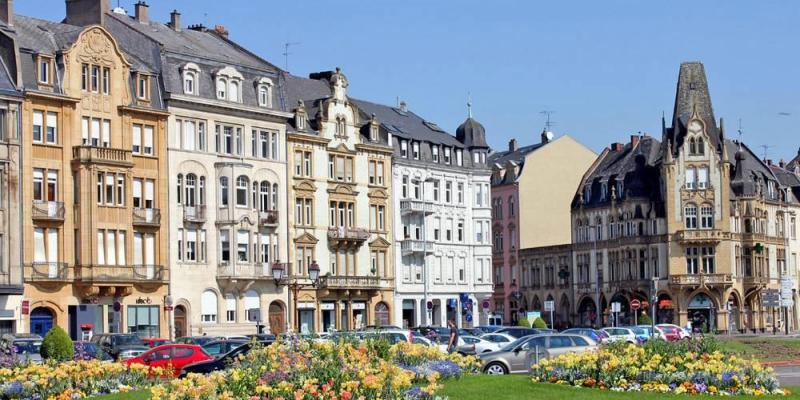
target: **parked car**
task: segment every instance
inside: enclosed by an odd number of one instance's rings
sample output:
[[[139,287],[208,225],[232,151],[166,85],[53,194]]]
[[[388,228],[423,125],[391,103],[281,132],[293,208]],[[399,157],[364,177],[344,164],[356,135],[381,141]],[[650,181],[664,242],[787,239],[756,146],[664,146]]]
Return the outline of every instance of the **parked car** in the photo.
[[[179,372],[179,376],[184,376],[190,373],[206,374],[211,372],[225,369],[229,367],[238,357],[246,355],[254,346],[252,343],[246,343],[219,357],[210,360],[195,362],[184,366]]]
[[[419,326],[417,327],[411,328],[411,331],[420,333],[430,340],[438,341],[440,336],[445,335],[449,336],[450,329],[446,327]]]
[[[238,347],[251,341],[247,340],[218,340],[216,341],[209,342],[201,346],[205,352],[213,357],[218,357],[225,354]]]
[[[219,340],[248,340],[250,339],[246,336],[242,335],[223,335],[216,338]]]
[[[116,360],[124,360],[128,358],[136,357],[149,349],[136,334],[111,333],[94,334],[91,339],[91,343],[94,343]]]
[[[90,360],[113,361],[112,357],[100,348],[97,344],[86,341],[73,341],[74,353],[74,359],[81,360]]]
[[[142,343],[143,342],[145,346],[152,348],[160,346],[160,345],[172,343],[171,340],[167,339],[159,338],[146,338],[142,339]]]
[[[401,330],[402,328],[392,325],[368,325],[362,329],[360,330],[366,330],[364,331],[373,330]]]
[[[458,346],[457,351],[459,353],[467,355],[474,355],[499,350],[505,345],[503,344],[489,341],[476,336],[467,335],[459,337],[465,344]]]
[[[553,357],[572,352],[578,353],[588,351],[593,351],[597,349],[597,343],[585,336],[569,334],[541,334],[539,335],[526,336],[507,345],[498,351],[485,353],[478,355],[482,363],[482,371],[489,374],[529,373],[531,366],[541,359]]]
[[[608,335],[601,331],[590,328],[571,328],[563,331],[562,333],[569,334],[576,334],[586,336],[590,338],[596,342],[599,343],[603,342],[604,339],[608,337]]]
[[[16,359],[21,362],[32,362],[37,364],[42,362],[41,351],[41,347],[43,339],[40,335],[34,334],[7,334],[3,336],[3,340],[10,344],[13,348]]]
[[[649,325],[640,325],[636,326],[627,327],[634,331],[635,334],[639,343],[643,343],[650,340],[663,340],[663,334],[660,328],[656,327],[653,330],[653,327]]]
[[[619,342],[619,341],[636,344],[637,342],[636,335],[633,330],[628,328],[618,327],[607,327],[601,329],[609,335],[608,342]]]
[[[166,344],[149,350],[138,356],[125,361],[125,365],[139,364],[166,369],[171,369],[176,377],[180,375],[181,371],[186,365],[197,362],[210,360],[214,358],[206,353],[201,346],[185,344]]]
[[[686,329],[674,324],[657,324],[656,326],[664,330],[664,328],[672,328],[673,332],[678,334],[679,338],[680,339],[684,339],[691,338],[691,332],[690,332]]]
[[[271,334],[251,334],[245,336],[250,340],[255,339],[256,341],[265,345],[267,345],[271,344],[276,341],[276,336]]]
[[[482,330],[478,328],[474,327],[475,328],[466,328],[462,329],[466,332],[466,335],[479,337],[486,333]]]
[[[186,336],[175,339],[174,344],[193,344],[201,346],[212,341],[219,340],[221,338],[214,336]]]
[[[481,336],[481,338],[490,342],[497,343],[501,347],[502,347],[516,340],[516,338],[508,334],[502,333],[489,333]]]
[[[411,331],[401,329],[393,330],[385,329],[387,330],[371,331],[365,331],[357,332],[361,340],[372,339],[378,339],[385,340],[392,344],[405,341],[409,343],[413,343],[413,336]]]
[[[502,328],[502,326],[494,325],[482,325],[475,328],[479,329],[485,333],[492,333]]]
[[[437,345],[436,344],[427,338],[421,335],[413,335],[412,333],[412,337],[411,339],[413,344],[421,344],[432,347]]]
[[[672,342],[681,340],[684,336],[682,335],[683,331],[681,328],[674,325],[668,324],[658,325],[656,326],[662,333],[664,340]]]
[[[534,335],[543,333],[538,329],[534,328],[518,327],[505,327],[494,332],[497,333],[504,333],[512,336],[516,338],[520,338],[526,336]]]

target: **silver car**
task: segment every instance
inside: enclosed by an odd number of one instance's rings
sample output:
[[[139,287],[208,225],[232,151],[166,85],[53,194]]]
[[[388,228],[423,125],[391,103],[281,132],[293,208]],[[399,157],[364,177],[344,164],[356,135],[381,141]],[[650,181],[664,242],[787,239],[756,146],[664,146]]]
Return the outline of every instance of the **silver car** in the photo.
[[[553,357],[572,352],[578,353],[588,351],[593,351],[597,349],[597,343],[585,336],[570,334],[549,334],[545,335],[533,335],[523,337],[509,344],[498,351],[480,354],[482,365],[482,371],[488,374],[529,373],[532,365],[536,364],[541,359]]]

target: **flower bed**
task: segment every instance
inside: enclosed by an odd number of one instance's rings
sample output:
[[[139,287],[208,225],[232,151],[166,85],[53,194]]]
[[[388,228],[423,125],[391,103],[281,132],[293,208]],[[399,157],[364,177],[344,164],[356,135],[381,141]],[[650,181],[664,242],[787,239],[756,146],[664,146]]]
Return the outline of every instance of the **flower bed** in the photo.
[[[638,346],[634,345],[603,347],[598,351],[579,354],[571,353],[551,359],[543,360],[532,368],[532,382],[543,382],[620,391],[640,391],[682,394],[737,395],[762,395],[766,394],[787,395],[788,391],[781,388],[771,369],[762,367],[757,361],[743,359],[732,355],[726,355],[719,351],[705,352],[688,351],[683,353],[666,350],[663,344],[651,346]]]

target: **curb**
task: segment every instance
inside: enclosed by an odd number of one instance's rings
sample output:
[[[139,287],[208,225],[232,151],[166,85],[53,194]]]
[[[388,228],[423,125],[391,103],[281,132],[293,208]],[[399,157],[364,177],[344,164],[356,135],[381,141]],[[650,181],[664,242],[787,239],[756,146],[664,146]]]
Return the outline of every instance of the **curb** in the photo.
[[[800,366],[800,359],[794,359],[796,360],[779,361],[767,362],[763,362],[762,365],[766,367],[775,367],[796,366]]]

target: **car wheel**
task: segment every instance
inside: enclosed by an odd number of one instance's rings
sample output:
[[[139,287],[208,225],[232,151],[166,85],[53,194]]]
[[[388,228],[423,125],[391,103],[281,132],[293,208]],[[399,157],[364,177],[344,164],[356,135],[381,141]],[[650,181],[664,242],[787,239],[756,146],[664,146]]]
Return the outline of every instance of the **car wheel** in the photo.
[[[490,363],[484,370],[486,374],[493,375],[503,375],[508,374],[507,368],[502,364],[497,362],[493,362],[495,363]]]

